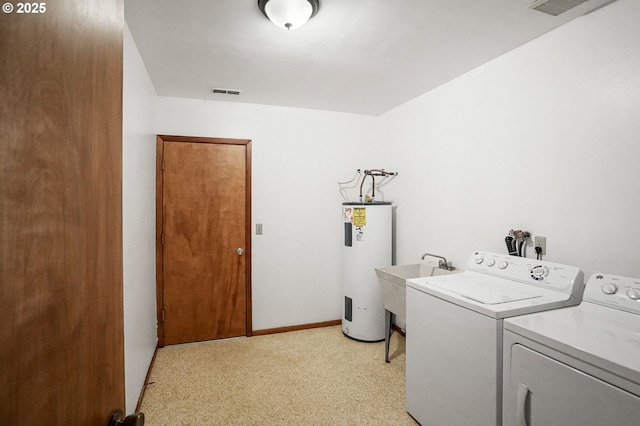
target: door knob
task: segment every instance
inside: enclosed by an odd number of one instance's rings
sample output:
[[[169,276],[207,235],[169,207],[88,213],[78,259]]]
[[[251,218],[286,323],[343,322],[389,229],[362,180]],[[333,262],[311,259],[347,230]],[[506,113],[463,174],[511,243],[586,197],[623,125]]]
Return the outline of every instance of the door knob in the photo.
[[[242,256],[244,252],[244,251],[242,248],[238,248],[236,251],[236,253],[240,256]]]
[[[122,410],[115,410],[112,414],[109,422],[109,426],[144,426],[145,420],[143,412],[137,413],[124,417]]]

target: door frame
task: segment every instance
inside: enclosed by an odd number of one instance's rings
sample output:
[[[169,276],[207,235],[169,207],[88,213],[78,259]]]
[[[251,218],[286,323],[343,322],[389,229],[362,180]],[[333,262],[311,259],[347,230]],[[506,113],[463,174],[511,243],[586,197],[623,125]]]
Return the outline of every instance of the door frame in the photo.
[[[246,326],[246,337],[253,336],[252,322],[251,279],[251,260],[252,256],[251,243],[252,230],[251,205],[251,140],[246,139],[217,138],[167,135],[157,135],[156,146],[156,290],[158,347],[164,347],[164,327],[163,310],[164,302],[163,263],[162,237],[163,233],[163,166],[164,142],[174,142],[218,144],[244,145],[246,154],[245,197],[245,254],[247,258],[245,262]]]

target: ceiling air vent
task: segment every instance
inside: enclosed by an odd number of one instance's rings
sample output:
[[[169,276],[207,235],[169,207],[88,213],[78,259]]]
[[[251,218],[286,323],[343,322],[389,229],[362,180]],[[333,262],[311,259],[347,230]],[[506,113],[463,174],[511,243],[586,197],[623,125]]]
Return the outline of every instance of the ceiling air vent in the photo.
[[[213,88],[212,91],[213,94],[219,94],[236,95],[240,95],[241,91],[242,90],[231,89],[217,88]]]
[[[588,0],[538,0],[525,7],[555,16],[557,16],[581,4],[586,2]]]

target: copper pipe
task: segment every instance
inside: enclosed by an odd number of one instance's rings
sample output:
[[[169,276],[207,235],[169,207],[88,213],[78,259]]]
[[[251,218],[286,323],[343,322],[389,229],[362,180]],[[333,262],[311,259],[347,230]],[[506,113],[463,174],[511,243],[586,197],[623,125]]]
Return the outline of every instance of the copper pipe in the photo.
[[[360,187],[360,192],[359,197],[362,202],[362,191],[364,183],[366,176],[371,176],[372,180],[372,199],[375,199],[375,176],[382,176],[386,177],[398,174],[395,172],[388,172],[383,169],[372,169],[370,170],[365,170],[364,173],[365,176],[363,178]]]

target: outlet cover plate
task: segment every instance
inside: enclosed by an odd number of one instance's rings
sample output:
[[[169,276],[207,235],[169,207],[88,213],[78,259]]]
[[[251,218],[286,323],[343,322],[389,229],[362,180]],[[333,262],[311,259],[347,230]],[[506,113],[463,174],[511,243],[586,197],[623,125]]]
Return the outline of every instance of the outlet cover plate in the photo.
[[[539,236],[535,236],[534,241],[534,247],[541,247],[542,249],[541,255],[546,255],[546,237]]]

